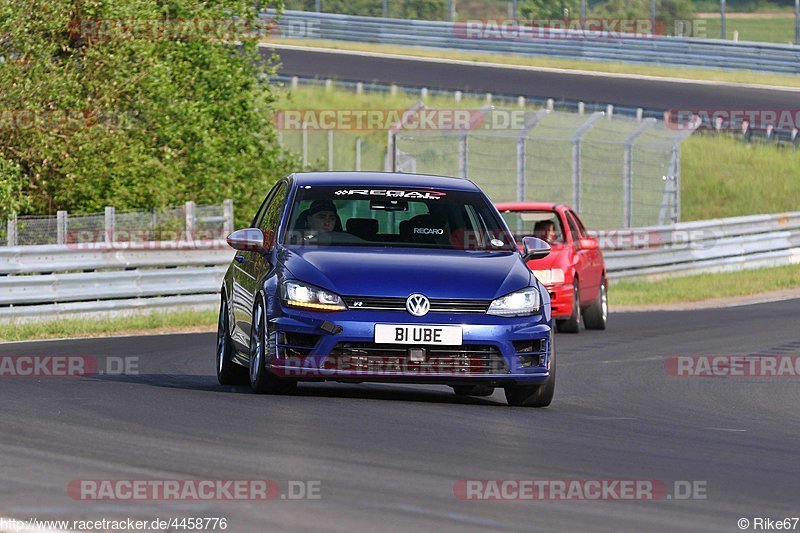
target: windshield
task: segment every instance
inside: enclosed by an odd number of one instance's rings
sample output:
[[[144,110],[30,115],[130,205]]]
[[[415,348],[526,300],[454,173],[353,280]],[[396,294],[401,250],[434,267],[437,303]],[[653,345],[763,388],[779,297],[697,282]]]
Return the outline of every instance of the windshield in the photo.
[[[502,226],[493,208],[480,193],[473,192],[401,188],[371,188],[340,186],[302,186],[296,194],[284,240],[287,245],[310,246],[369,246],[504,251],[515,250],[513,239]]]
[[[564,244],[564,229],[558,216],[554,211],[547,210],[535,211],[506,211],[501,214],[516,239],[521,242],[522,238],[528,236],[533,236],[544,240],[550,244]]]

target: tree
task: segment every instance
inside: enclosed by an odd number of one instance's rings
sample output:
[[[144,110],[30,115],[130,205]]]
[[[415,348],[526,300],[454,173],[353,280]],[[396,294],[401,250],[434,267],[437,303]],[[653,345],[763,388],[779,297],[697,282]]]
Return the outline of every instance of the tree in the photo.
[[[251,0],[234,0],[218,4],[183,0],[0,0],[0,175],[0,211],[41,213],[64,209],[79,212],[95,212],[110,204],[122,209],[174,205],[190,200],[211,203],[234,197],[239,214],[252,213],[272,182],[297,167],[297,161],[279,147],[272,119],[273,94],[267,80],[275,65],[259,59],[255,36],[264,26],[257,22],[257,8]],[[229,43],[234,39],[244,41],[239,48]]]

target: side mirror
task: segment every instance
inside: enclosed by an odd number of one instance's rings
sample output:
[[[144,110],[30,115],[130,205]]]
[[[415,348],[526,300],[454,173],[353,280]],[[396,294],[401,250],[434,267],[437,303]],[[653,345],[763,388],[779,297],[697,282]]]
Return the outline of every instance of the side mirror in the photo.
[[[233,232],[226,239],[229,246],[237,250],[246,251],[269,252],[273,246],[272,239],[268,239],[260,229],[256,228],[245,228]]]
[[[599,248],[599,244],[596,238],[583,238],[578,241],[578,245],[580,249],[587,250],[595,250]]]
[[[541,259],[549,255],[551,248],[547,242],[535,237],[523,237],[523,258],[525,262],[532,260]]]

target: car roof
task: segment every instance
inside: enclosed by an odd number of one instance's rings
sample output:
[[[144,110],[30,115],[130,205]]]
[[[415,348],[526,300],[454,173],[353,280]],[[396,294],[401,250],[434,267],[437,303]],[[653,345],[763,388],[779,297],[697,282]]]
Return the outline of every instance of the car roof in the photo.
[[[296,185],[310,185],[388,187],[403,187],[426,188],[471,191],[476,191],[480,189],[472,182],[463,178],[429,175],[386,172],[308,172],[292,174]]]
[[[561,204],[550,202],[504,202],[502,203],[496,203],[495,207],[500,211],[558,211],[560,207],[567,207]]]

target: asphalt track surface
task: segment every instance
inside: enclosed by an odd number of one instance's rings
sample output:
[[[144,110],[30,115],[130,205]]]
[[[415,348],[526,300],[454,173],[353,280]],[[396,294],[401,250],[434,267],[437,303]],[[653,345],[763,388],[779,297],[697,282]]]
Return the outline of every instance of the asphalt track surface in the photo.
[[[386,530],[737,531],[738,518],[799,516],[800,512],[800,408],[799,378],[691,378],[670,376],[663,365],[667,356],[689,354],[795,354],[799,352],[798,299],[718,310],[613,314],[608,331],[558,335],[559,374],[555,400],[548,410],[507,407],[501,391],[488,398],[459,398],[446,387],[320,383],[301,385],[296,396],[254,396],[247,388],[219,387],[213,374],[214,334],[193,334],[0,344],[1,355],[68,355],[138,357],[139,375],[83,377],[1,378],[2,434],[0,441],[0,517],[91,519],[133,517],[148,520],[178,516],[227,517],[230,531],[301,530]],[[276,479],[284,490],[289,480],[320,480],[321,500],[307,501],[124,502],[114,501],[76,501],[67,496],[67,483],[77,479],[254,479]],[[623,479],[663,481],[671,493],[676,480],[705,482],[707,499],[643,501],[464,501],[454,497],[453,484],[463,479]]]
[[[794,110],[798,108],[798,92],[730,86],[657,81],[630,78],[498,68],[470,65],[439,63],[427,61],[351,55],[336,52],[279,49],[281,64],[277,73],[287,76],[329,78],[348,81],[359,81],[454,90],[499,93],[529,97],[552,98],[557,101],[578,101],[639,107],[652,110],[680,109],[699,110]],[[271,50],[261,47],[261,52],[266,58]]]

